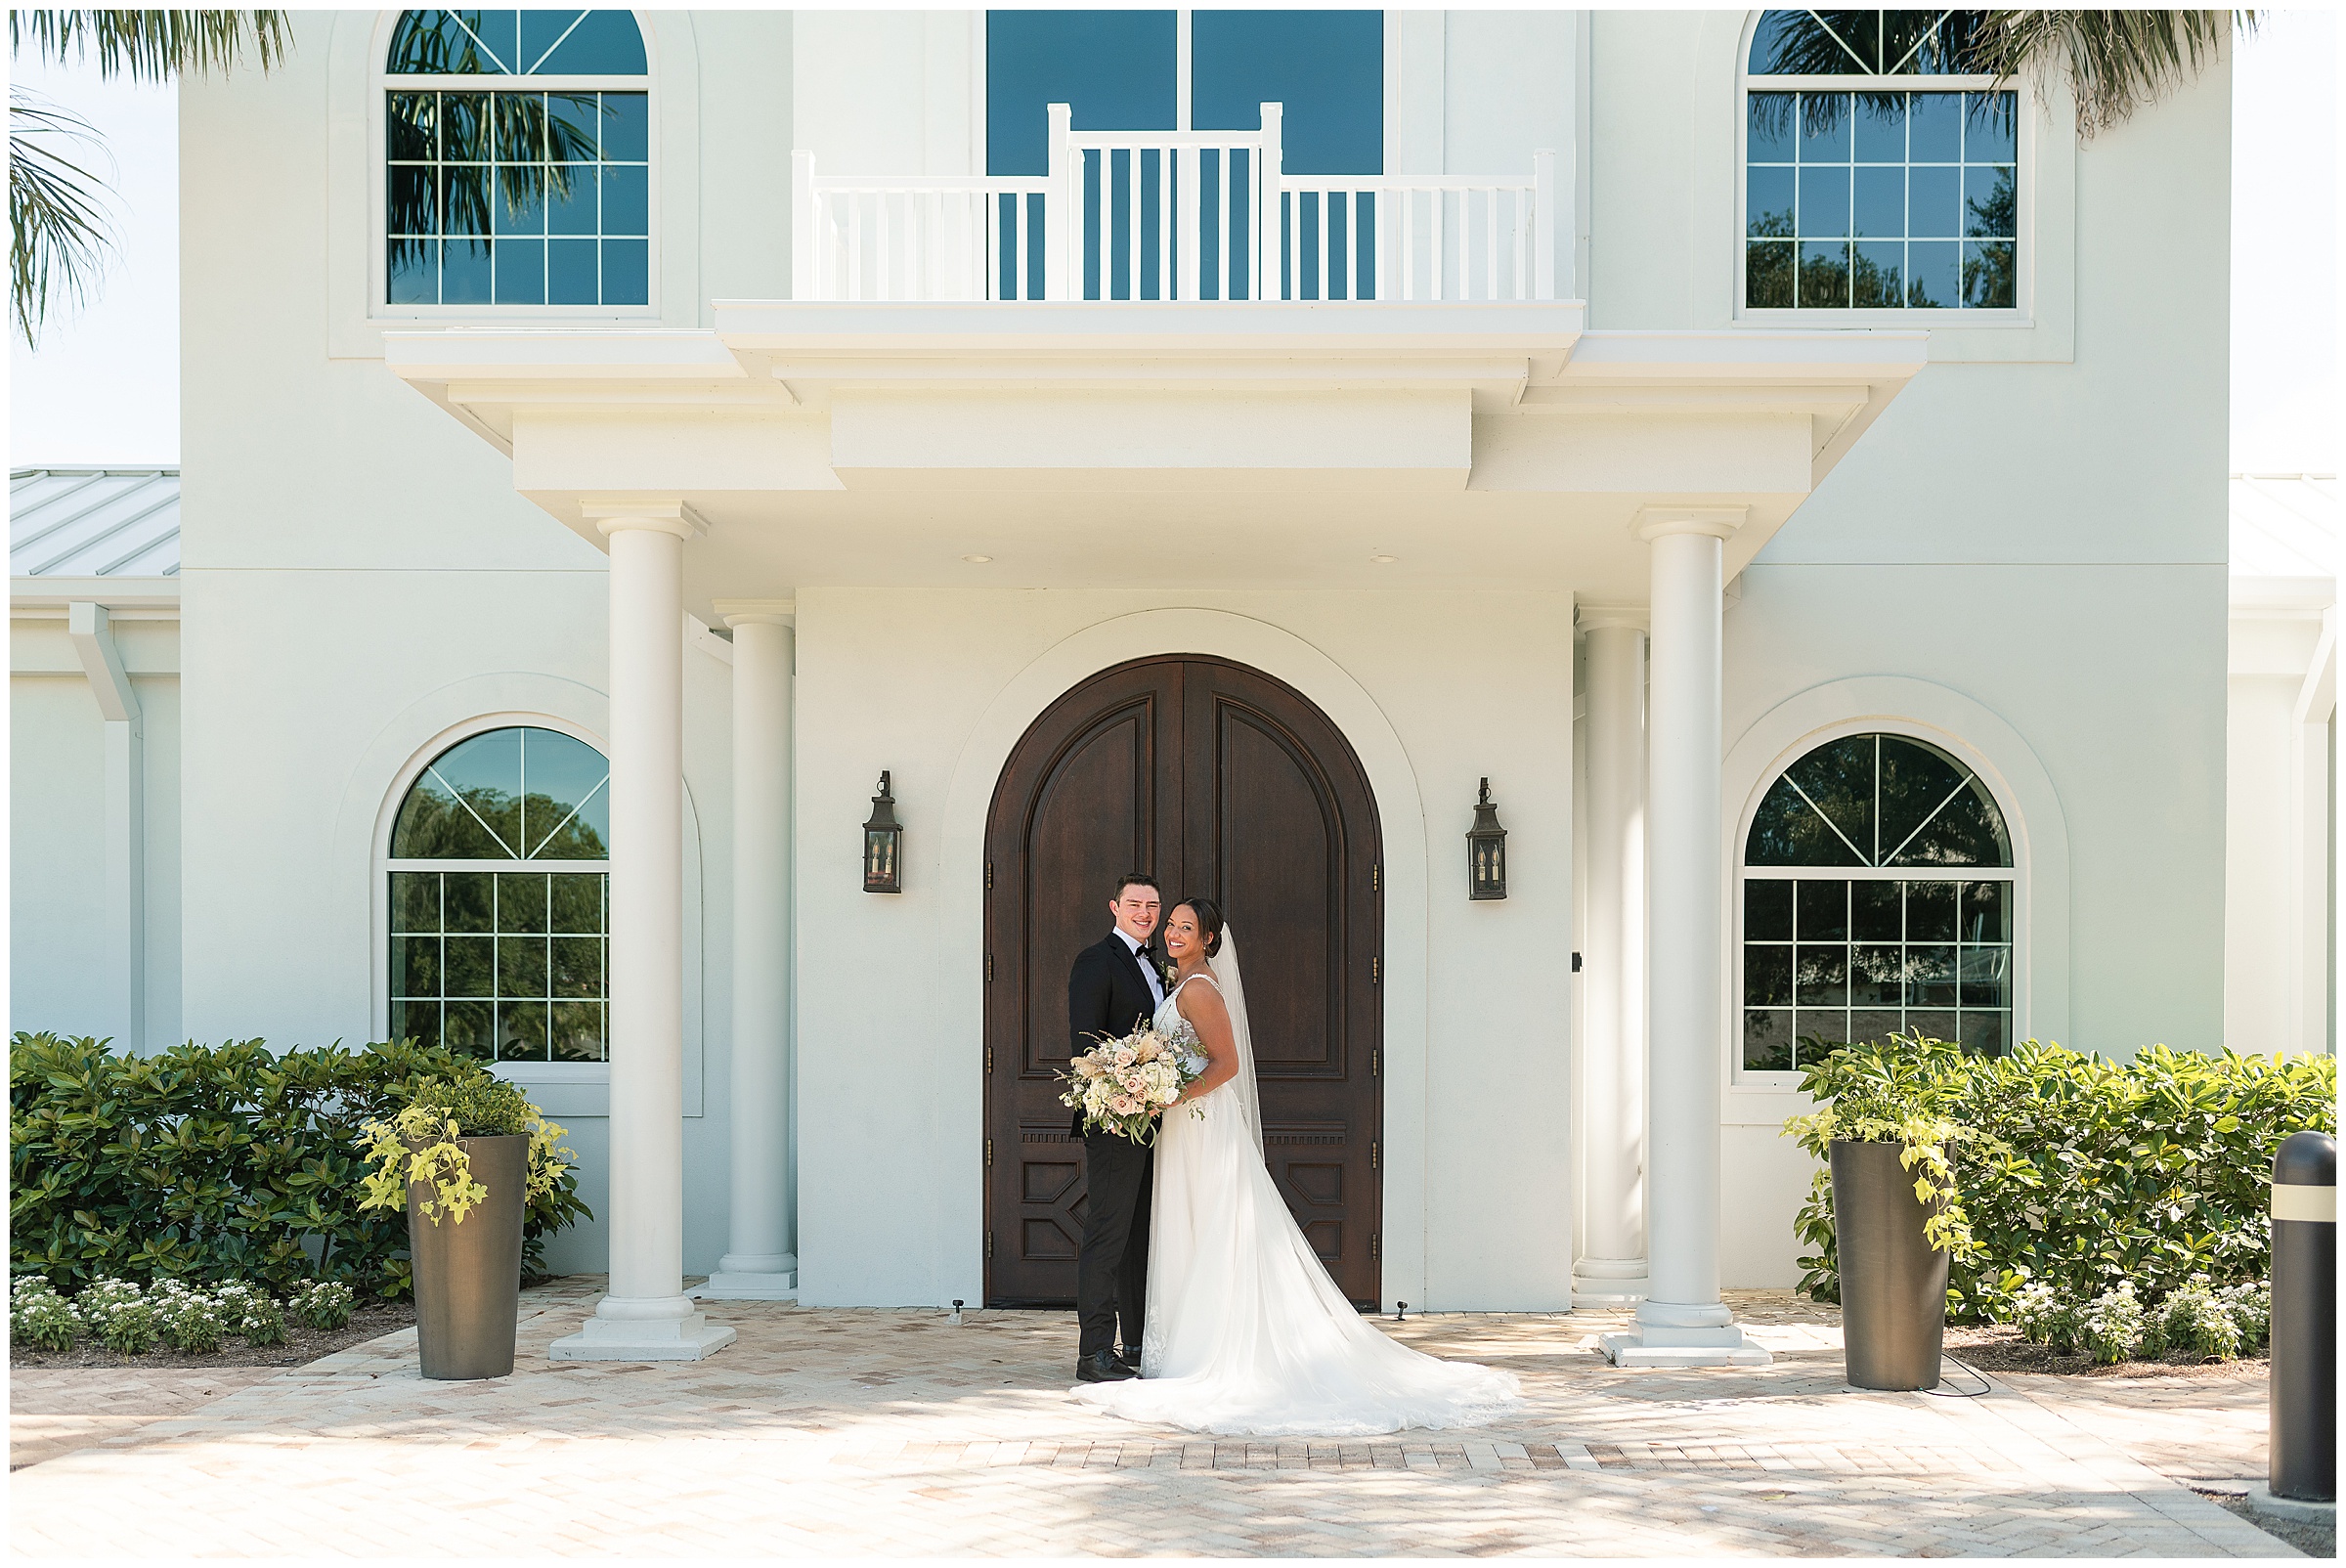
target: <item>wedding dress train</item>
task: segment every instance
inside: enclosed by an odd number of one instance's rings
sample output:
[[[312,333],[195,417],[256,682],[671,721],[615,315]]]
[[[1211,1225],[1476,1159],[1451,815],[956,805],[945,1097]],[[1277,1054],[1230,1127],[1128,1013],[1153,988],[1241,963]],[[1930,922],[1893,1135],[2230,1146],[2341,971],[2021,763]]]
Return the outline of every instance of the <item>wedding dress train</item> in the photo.
[[[1235,1078],[1201,1098],[1164,1112],[1156,1144],[1142,1378],[1078,1386],[1075,1396],[1124,1417],[1224,1436],[1350,1436],[1475,1425],[1520,1405],[1519,1380],[1502,1371],[1427,1357],[1387,1337],[1345,1299],[1294,1222],[1264,1161],[1252,1056],[1235,945],[1227,929],[1208,982],[1218,984],[1231,1015],[1240,1070]],[[1190,1027],[1177,1012],[1178,985],[1154,1015],[1157,1031],[1173,1037]]]

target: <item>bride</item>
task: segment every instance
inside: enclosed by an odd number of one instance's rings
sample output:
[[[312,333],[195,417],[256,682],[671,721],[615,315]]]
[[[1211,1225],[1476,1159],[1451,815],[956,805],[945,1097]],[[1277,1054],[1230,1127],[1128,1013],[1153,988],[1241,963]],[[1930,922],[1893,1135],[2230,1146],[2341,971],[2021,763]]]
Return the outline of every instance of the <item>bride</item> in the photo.
[[[1472,1425],[1520,1405],[1518,1379],[1503,1371],[1430,1358],[1389,1339],[1343,1297],[1298,1229],[1264,1161],[1251,1044],[1235,942],[1214,901],[1196,897],[1176,906],[1165,926],[1165,951],[1177,966],[1177,980],[1153,1019],[1157,1031],[1206,1058],[1209,1064],[1158,1124],[1141,1379],[1079,1385],[1074,1396],[1121,1416],[1216,1434],[1347,1436]]]

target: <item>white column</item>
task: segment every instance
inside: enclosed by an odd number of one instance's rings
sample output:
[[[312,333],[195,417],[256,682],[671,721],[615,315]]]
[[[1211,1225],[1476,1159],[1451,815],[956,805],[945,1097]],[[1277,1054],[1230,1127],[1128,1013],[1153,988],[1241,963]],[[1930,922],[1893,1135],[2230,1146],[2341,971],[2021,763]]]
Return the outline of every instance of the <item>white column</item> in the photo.
[[[609,540],[610,637],[610,1179],[606,1217],[610,1246],[609,1289],[579,1333],[553,1341],[548,1356],[562,1360],[695,1360],[732,1341],[734,1328],[708,1324],[682,1287],[682,642],[680,584],[683,541],[702,531],[679,501],[584,506]]]
[[[718,600],[715,608],[732,630],[733,923],[729,1245],[715,1274],[695,1293],[705,1299],[791,1299],[796,1292],[794,1158],[790,1095],[791,941],[790,936],[793,785],[793,682],[795,605],[785,600]]]
[[[1605,1335],[1604,1344],[1616,1366],[1765,1365],[1769,1355],[1747,1341],[1718,1293],[1720,1079],[1724,1058],[1721,962],[1724,836],[1719,819],[1722,712],[1722,544],[1743,522],[1743,508],[1647,508],[1635,526],[1651,546],[1651,645],[1647,834],[1648,918],[1649,1155],[1646,1184],[1649,1285],[1633,1333]]]
[[[1625,1302],[1647,1294],[1643,1182],[1646,1138],[1645,980],[1646,612],[1641,608],[1583,606],[1577,616],[1586,633],[1587,893],[1588,925],[1583,936],[1585,1025],[1582,1049],[1582,1136],[1585,1228],[1573,1289],[1576,1302]]]
[[[95,602],[77,601],[68,605],[68,636],[80,660],[104,722],[104,866],[107,938],[107,1031],[124,1053],[139,1054],[146,1050],[144,773],[143,712],[111,632],[109,611]]]

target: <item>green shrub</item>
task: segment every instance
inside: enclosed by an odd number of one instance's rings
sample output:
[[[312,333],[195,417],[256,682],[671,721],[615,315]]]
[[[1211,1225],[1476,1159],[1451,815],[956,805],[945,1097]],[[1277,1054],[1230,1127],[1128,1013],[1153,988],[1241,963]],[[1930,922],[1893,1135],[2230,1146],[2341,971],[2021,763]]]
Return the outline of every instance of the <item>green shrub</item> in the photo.
[[[101,1277],[76,1295],[71,1307],[86,1331],[121,1356],[142,1355],[154,1347],[160,1332],[153,1304],[137,1285],[110,1277]]]
[[[1970,1239],[1950,1262],[1950,1312],[1958,1321],[2008,1320],[2022,1286],[2039,1281],[2069,1300],[2092,1301],[2125,1282],[2146,1301],[2159,1301],[2198,1274],[2223,1286],[2264,1277],[2270,1264],[2269,1167],[2280,1141],[2297,1130],[2335,1131],[2336,1063],[2328,1056],[2203,1055],[2151,1046],[2124,1065],[2030,1040],[2001,1059],[1971,1056],[1940,1042],[1902,1040],[1884,1045],[1844,1047],[1819,1063],[1803,1081],[1823,1086],[1868,1073],[1919,1072],[1931,1078],[1944,1114],[1976,1135],[1947,1147]],[[1803,1292],[1818,1300],[1839,1300],[1829,1179],[1820,1172],[1795,1225],[1804,1243]]]
[[[82,1328],[68,1303],[56,1293],[45,1276],[35,1275],[16,1277],[11,1285],[11,1340],[53,1352],[70,1349]]]
[[[192,1289],[177,1280],[158,1281],[150,1296],[155,1327],[162,1341],[183,1354],[207,1354],[216,1352],[230,1328],[225,1315],[211,1294]]]
[[[18,1033],[10,1044],[12,1271],[44,1273],[61,1292],[77,1291],[101,1276],[211,1284],[242,1281],[284,1294],[321,1276],[383,1297],[401,1297],[411,1288],[404,1215],[360,1209],[366,1123],[394,1114],[419,1080],[439,1079],[483,1095],[493,1076],[473,1059],[402,1041],[355,1051],[333,1046],[272,1053],[260,1040],[177,1047],[148,1058],[121,1053],[95,1039]],[[586,1214],[572,1172],[532,1196],[525,1225],[525,1273],[541,1271],[544,1237]]]
[[[346,1327],[355,1307],[355,1295],[347,1285],[334,1281],[313,1281],[298,1291],[287,1303],[287,1310],[311,1328],[321,1331],[331,1331]]]

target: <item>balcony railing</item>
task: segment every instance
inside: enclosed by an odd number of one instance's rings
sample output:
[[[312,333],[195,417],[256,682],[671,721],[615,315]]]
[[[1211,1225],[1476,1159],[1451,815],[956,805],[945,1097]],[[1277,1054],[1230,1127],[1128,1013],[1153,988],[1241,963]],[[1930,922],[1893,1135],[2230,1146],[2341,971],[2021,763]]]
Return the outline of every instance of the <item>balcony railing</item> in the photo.
[[[1049,106],[1049,171],[1041,177],[821,175],[810,152],[793,154],[794,298],[824,301],[1241,300],[1543,300],[1557,298],[1557,225],[1562,202],[1552,152],[1538,152],[1526,176],[1342,176],[1286,174],[1282,167],[1282,105],[1264,104],[1257,132],[1074,132],[1066,105]]]

